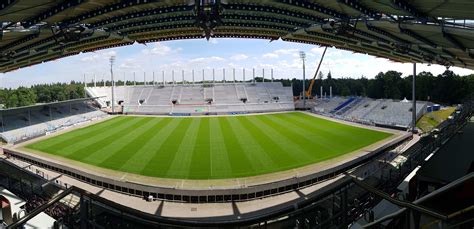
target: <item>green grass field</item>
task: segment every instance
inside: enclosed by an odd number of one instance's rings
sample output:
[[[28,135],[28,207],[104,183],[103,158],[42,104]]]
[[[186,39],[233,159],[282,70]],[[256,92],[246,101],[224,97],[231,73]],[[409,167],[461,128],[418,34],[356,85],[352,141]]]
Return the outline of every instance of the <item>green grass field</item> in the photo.
[[[391,134],[337,123],[298,112],[274,114],[214,117],[143,117],[121,116],[93,125],[75,130],[25,146],[32,149],[105,168],[148,176],[167,178],[192,179],[218,179],[251,176],[285,170],[326,160],[354,151],[391,136]]]
[[[417,123],[417,127],[421,129],[424,133],[425,132],[429,131],[435,128],[441,123],[447,119],[455,110],[455,107],[452,107],[445,109],[428,113],[427,113],[419,119]]]

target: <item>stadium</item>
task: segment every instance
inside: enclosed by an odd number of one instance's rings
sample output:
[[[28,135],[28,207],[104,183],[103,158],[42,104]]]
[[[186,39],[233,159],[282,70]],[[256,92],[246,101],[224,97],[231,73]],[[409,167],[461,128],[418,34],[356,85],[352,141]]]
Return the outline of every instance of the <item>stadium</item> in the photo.
[[[293,80],[290,84],[275,78],[273,69],[232,69],[231,74],[212,68],[188,71],[176,69],[143,75],[143,80],[118,80],[114,68],[115,56],[110,57],[110,80],[84,80],[76,84],[83,97],[0,109],[2,149],[0,160],[0,228],[182,228],[205,227],[222,228],[467,228],[472,225],[472,197],[473,162],[470,141],[474,124],[472,117],[473,101],[466,90],[459,93],[462,102],[439,105],[435,101],[417,99],[417,63],[474,69],[472,3],[460,1],[441,3],[434,1],[387,1],[383,3],[367,1],[146,1],[6,1],[0,8],[2,24],[0,71],[5,73],[63,58],[115,47],[187,39],[236,38],[276,40],[336,48],[388,59],[397,62],[413,64],[413,76],[407,76],[409,99],[375,98],[359,94],[345,95],[338,85],[317,77],[327,49],[322,54],[313,79]],[[299,52],[304,73],[306,54]],[[384,91],[402,86],[386,83]]]

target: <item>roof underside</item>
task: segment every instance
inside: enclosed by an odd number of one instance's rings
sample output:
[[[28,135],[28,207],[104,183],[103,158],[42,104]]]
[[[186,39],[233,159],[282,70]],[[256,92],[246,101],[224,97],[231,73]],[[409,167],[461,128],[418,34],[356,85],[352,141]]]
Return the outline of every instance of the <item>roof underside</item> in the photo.
[[[6,72],[63,57],[96,50],[139,43],[154,42],[168,40],[219,37],[254,38],[305,43],[338,48],[385,58],[398,62],[430,63],[474,69],[474,0],[376,0],[264,0],[258,1],[236,0],[131,0],[124,1],[110,0],[5,0],[0,5],[0,18],[2,29],[0,36],[0,72]]]

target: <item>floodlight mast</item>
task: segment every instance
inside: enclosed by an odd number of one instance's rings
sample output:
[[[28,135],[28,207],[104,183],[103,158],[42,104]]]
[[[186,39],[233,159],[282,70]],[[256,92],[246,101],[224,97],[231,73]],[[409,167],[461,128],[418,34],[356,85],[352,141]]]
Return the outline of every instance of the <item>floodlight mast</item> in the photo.
[[[300,52],[300,57],[303,63],[303,87],[302,91],[303,101],[303,109],[306,109],[306,100],[305,96],[306,98],[305,91],[305,62],[306,56],[305,52],[301,51]]]
[[[115,56],[111,56],[110,59],[110,66],[111,78],[111,82],[112,98],[111,104],[112,108],[112,112],[114,115],[115,111],[115,103],[114,86],[115,86],[113,74],[113,65],[115,61]]]

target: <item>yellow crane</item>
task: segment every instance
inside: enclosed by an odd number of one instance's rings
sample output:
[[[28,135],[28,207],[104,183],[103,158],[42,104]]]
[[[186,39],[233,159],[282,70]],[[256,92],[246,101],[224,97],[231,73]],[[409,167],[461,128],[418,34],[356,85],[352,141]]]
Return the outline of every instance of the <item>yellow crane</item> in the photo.
[[[319,72],[320,67],[324,58],[327,48],[327,45],[324,50],[318,66],[313,78],[312,79],[309,86],[308,90],[306,92],[306,97],[309,98],[311,97],[312,86],[313,88],[315,81],[315,80]]]

